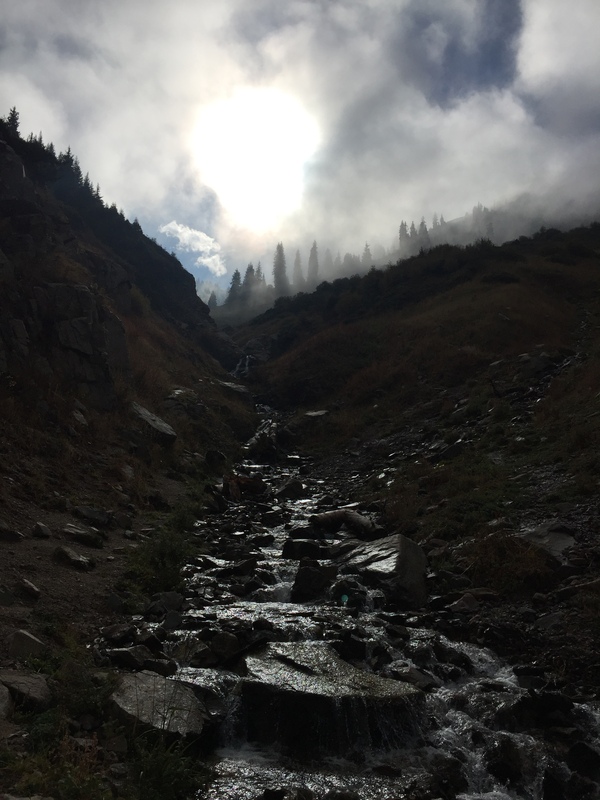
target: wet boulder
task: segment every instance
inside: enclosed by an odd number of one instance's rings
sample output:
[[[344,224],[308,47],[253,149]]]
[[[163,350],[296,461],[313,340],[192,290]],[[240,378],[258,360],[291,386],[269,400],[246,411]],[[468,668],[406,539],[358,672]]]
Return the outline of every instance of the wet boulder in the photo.
[[[353,509],[340,509],[316,514],[311,516],[309,521],[314,530],[318,533],[326,533],[333,534],[345,529],[361,540],[372,540],[382,535],[382,529],[378,526],[368,517],[359,513]]]
[[[328,755],[347,755],[355,750],[392,749],[407,743],[415,732],[423,694],[417,689],[402,682],[386,679],[358,669],[343,661],[326,642],[297,642],[293,643],[270,643],[261,653],[246,656],[247,675],[241,682],[241,710],[240,723],[249,741],[278,746],[298,758],[321,758]]]
[[[258,475],[251,476],[232,474],[223,478],[223,494],[225,498],[238,502],[242,499],[242,496],[256,496],[265,495],[269,489],[268,484]]]
[[[315,560],[308,558],[303,558],[300,562],[291,593],[291,598],[292,602],[303,602],[316,599],[324,594],[326,589],[331,585],[337,574],[337,566],[329,564],[325,565]]]
[[[534,778],[540,753],[535,753],[531,747],[519,746],[518,742],[507,733],[498,733],[485,749],[484,759],[488,770],[496,779],[514,791],[521,792]]]
[[[427,597],[425,578],[427,566],[427,558],[419,545],[401,534],[397,534],[369,542],[358,542],[350,549],[341,551],[336,560],[345,573],[357,574],[367,584],[383,589],[388,599],[397,604],[409,607],[421,607],[426,603]]]
[[[300,481],[301,480],[293,479],[284,484],[282,487],[275,492],[275,496],[279,499],[283,499],[296,500],[301,499],[307,495],[307,486]]]
[[[298,539],[290,538],[284,542],[282,553],[282,557],[286,559],[299,560],[305,557],[315,559],[321,558],[322,552],[322,548],[319,543],[313,540],[305,539]]]

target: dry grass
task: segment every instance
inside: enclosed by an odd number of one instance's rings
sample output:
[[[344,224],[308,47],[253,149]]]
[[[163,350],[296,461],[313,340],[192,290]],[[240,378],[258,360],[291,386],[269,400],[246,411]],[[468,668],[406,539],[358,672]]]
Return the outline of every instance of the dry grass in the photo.
[[[498,531],[491,533],[483,531],[480,536],[464,543],[460,550],[460,562],[463,566],[465,574],[470,578],[474,586],[487,587],[503,593],[526,594],[547,588],[552,571],[548,563],[548,556],[542,550],[510,532]]]
[[[547,350],[569,346],[578,321],[578,303],[582,296],[582,287],[576,278],[569,279],[565,285],[559,270],[544,260],[533,257],[519,268],[519,283],[487,282],[477,279],[460,283],[449,290],[396,310],[370,316],[345,324],[331,324],[306,337],[259,372],[258,381],[268,385],[276,402],[306,408],[329,404],[360,409],[360,414],[374,402],[385,408],[385,414],[391,416],[404,406],[418,402],[425,396],[431,397],[431,386],[450,388],[478,382],[490,363],[499,359],[511,359],[542,344]],[[588,280],[590,270],[585,265],[583,279]],[[424,391],[419,385],[422,379],[429,384]]]

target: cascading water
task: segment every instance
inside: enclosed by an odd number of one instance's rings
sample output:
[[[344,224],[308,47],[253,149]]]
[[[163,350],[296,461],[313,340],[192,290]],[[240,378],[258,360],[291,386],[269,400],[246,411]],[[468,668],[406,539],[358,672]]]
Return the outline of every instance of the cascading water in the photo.
[[[419,614],[378,611],[382,604],[376,588],[365,587],[361,610],[347,607],[348,595],[339,603],[290,603],[290,593],[299,562],[281,558],[282,547],[291,527],[301,524],[318,509],[316,499],[277,502],[285,507],[288,523],[269,528],[273,541],[261,549],[260,568],[273,576],[270,584],[254,591],[248,598],[212,603],[204,623],[202,610],[193,612],[194,626],[209,624],[232,629],[262,625],[271,631],[266,657],[261,650],[247,658],[236,687],[229,685],[230,706],[221,727],[221,746],[215,754],[215,778],[205,797],[209,800],[257,800],[264,797],[294,797],[291,789],[301,787],[318,799],[335,790],[366,800],[457,798],[461,800],[540,800],[555,799],[546,773],[551,756],[543,740],[525,731],[502,729],[502,721],[531,694],[521,688],[512,670],[486,649],[450,641],[437,631],[419,625]],[[574,708],[580,724],[597,740],[598,721],[590,709]],[[425,694],[398,679],[412,669],[430,681]],[[408,700],[401,706],[393,695],[376,697],[387,684],[410,688]],[[337,671],[337,651],[347,658],[351,675]],[[335,655],[329,664],[306,657],[311,651]],[[356,674],[372,677],[374,685],[357,686]],[[274,488],[283,478],[273,469],[266,479]],[[389,634],[394,626],[404,629],[399,640]],[[565,764],[554,763],[554,772],[571,772]],[[287,466],[283,480],[297,474]],[[257,469],[247,462],[243,467],[248,473]]]
[[[514,672],[488,649],[453,641],[435,629],[429,612],[404,611],[387,603],[386,587],[345,569],[322,590],[322,599],[291,602],[300,563],[320,577],[314,561],[281,556],[287,541],[303,540],[310,516],[332,506],[324,484],[306,476],[301,459],[296,457],[279,468],[247,462],[240,467],[245,475],[259,475],[276,496],[276,507],[254,497],[243,503],[231,503],[217,520],[222,532],[213,534],[213,554],[199,556],[186,570],[189,606],[179,631],[171,633],[171,650],[181,666],[175,677],[196,688],[213,720],[214,780],[197,800],[268,800],[342,798],[349,800],[549,800],[594,797],[596,774],[592,768],[581,777],[568,743],[575,730],[583,748],[593,753],[599,742],[600,716],[593,708],[573,703],[549,691],[523,688]],[[320,535],[304,546],[310,550],[344,541],[342,534]],[[308,488],[302,497],[288,499],[277,490],[294,480]],[[199,528],[201,540],[207,540],[210,526],[203,522]]]

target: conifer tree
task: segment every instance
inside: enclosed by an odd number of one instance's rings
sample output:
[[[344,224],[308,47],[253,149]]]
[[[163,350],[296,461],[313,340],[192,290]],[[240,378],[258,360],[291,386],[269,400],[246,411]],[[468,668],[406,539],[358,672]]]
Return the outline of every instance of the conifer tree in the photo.
[[[281,242],[276,245],[273,268],[273,275],[275,294],[276,297],[285,296],[289,296],[291,293],[290,283],[287,274],[286,260],[283,245]]]
[[[73,167],[74,161],[74,157],[71,150],[70,145],[65,152],[61,152],[58,157],[59,164],[64,165],[68,167]]]
[[[262,269],[260,260],[256,266],[255,275],[255,280],[257,287],[262,288],[266,286],[266,281]]]
[[[403,219],[400,224],[399,231],[399,241],[401,245],[408,239],[408,229],[407,224]]]
[[[308,264],[306,284],[309,291],[313,291],[319,283],[319,264],[317,244],[315,240],[310,251]]]
[[[295,292],[302,292],[306,287],[306,282],[303,273],[301,263],[300,252],[298,249],[296,252],[292,276],[292,284]]]
[[[227,297],[224,303],[229,306],[235,306],[239,304],[241,291],[241,275],[238,269],[236,269],[233,274]]]
[[[77,157],[74,157],[71,167],[72,172],[76,182],[78,186],[83,186],[83,174]]]
[[[6,125],[10,134],[14,136],[19,136],[19,113],[14,105],[10,110],[7,118],[6,119]]]
[[[251,262],[247,267],[240,289],[240,303],[246,308],[250,307],[254,300],[256,275],[254,267]]]
[[[369,245],[370,244],[366,243],[363,252],[361,259],[361,263],[363,267],[368,269],[372,264],[372,257]]]
[[[207,302],[208,308],[212,310],[213,309],[217,307],[218,303],[216,295],[214,291],[215,290],[213,290],[210,295]]]
[[[420,248],[430,248],[430,240],[428,231],[424,216],[422,218],[419,227],[418,231],[419,245]]]

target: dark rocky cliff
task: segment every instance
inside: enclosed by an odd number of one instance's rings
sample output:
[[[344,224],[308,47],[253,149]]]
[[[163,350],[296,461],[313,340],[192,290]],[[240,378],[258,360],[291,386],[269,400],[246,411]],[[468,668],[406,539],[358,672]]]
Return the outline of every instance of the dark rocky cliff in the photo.
[[[36,165],[23,160],[12,146],[0,140],[0,373],[31,387],[52,385],[73,393],[90,406],[100,409],[111,409],[116,402],[115,382],[130,380],[130,364],[123,319],[150,310],[177,330],[178,335],[231,365],[237,360],[235,350],[215,329],[207,306],[197,297],[193,278],[176,259],[116,212],[101,205],[90,212],[57,199],[61,192],[57,175],[45,173],[45,181],[36,181]],[[20,139],[13,143],[18,147],[26,144]]]

